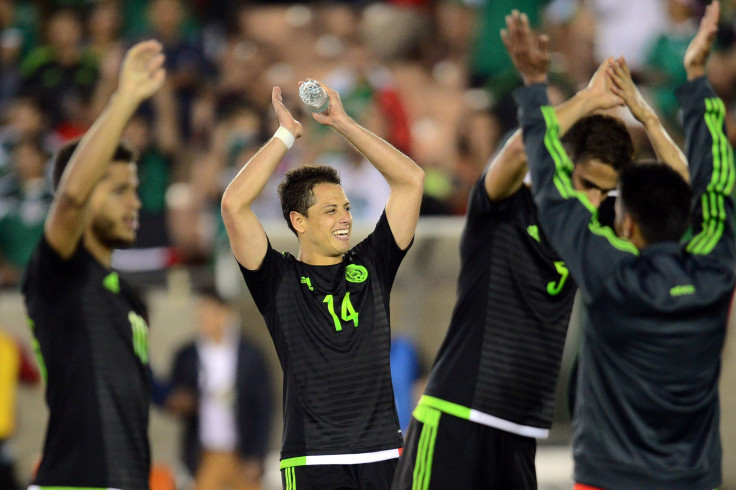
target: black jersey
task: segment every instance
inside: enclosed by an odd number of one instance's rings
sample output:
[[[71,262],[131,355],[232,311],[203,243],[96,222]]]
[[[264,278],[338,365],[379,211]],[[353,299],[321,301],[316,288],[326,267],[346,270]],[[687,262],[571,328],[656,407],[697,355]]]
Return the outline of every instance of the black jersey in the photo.
[[[544,83],[526,87],[516,93],[535,190],[535,201],[551,242],[562,255],[580,287],[587,314],[583,327],[573,434],[575,481],[611,490],[644,488],[656,490],[713,489],[721,484],[718,383],[728,314],[736,278],[736,246],[734,236],[734,204],[731,196],[736,178],[732,150],[724,131],[725,108],[703,76],[684,85],[677,94],[682,107],[693,196],[692,209],[693,238],[686,243],[656,242],[639,250],[630,242],[617,238],[611,229],[600,225],[594,208],[581,193],[572,192],[572,165],[558,140],[559,127],[553,108],[549,106]]]
[[[390,334],[389,315],[389,294],[399,265],[405,254],[396,244],[384,212],[372,234],[346,253],[341,263],[327,266],[315,266],[302,263],[289,253],[280,254],[269,246],[260,269],[253,271],[240,267],[247,285],[265,321],[274,343],[284,374],[284,430],[281,455],[283,468],[308,464],[340,464],[363,463],[397,456],[402,440],[394,404],[389,361]]]
[[[539,225],[529,189],[525,186],[508,198],[497,203],[490,201],[485,189],[483,174],[472,191],[460,247],[461,262],[456,303],[448,332],[430,374],[425,394],[435,399],[435,408],[510,432],[532,437],[546,437],[552,420],[555,386],[575,291],[575,287],[564,264],[552,249]],[[443,409],[443,402],[458,405],[460,410]]]
[[[147,435],[150,385],[147,348],[148,328],[144,319],[144,305],[128,285],[115,272],[104,267],[81,244],[69,260],[63,260],[50,246],[44,236],[37,247],[27,268],[23,284],[23,291],[30,324],[40,349],[40,358],[46,378],[46,399],[50,413],[42,458],[35,481],[37,485],[111,488],[133,490],[148,488],[150,459]]]

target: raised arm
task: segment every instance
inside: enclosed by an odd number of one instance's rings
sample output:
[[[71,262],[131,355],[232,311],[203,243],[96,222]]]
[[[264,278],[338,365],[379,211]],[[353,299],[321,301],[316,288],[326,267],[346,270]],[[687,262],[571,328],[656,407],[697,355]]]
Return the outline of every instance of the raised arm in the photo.
[[[587,296],[596,294],[597,290],[619,261],[638,252],[632,244],[616,238],[611,229],[600,225],[597,219],[597,211],[584,194],[575,190],[572,183],[573,166],[560,141],[560,124],[553,108],[549,106],[545,84],[541,83],[545,78],[547,63],[529,63],[528,55],[536,49],[547,49],[530,30],[526,17],[515,11],[507,19],[507,30],[502,35],[512,60],[522,74],[526,87],[516,91],[515,96],[519,111],[519,119],[524,135],[524,146],[528,157],[533,184],[532,188],[540,219],[548,238],[567,266],[583,294]]]
[[[599,110],[605,110],[622,104],[623,100],[610,89],[611,81],[605,74],[612,59],[608,59],[603,61],[591,79],[587,87],[580,91],[571,98],[555,108],[560,127],[561,136],[579,120]],[[517,131],[507,142],[491,163],[485,177],[484,184],[490,200],[495,202],[507,198],[519,189],[527,172],[527,159],[524,151],[521,131]],[[547,43],[546,36],[538,36],[536,44],[526,48],[525,62],[530,70],[535,70],[534,66],[548,64]],[[508,30],[503,30],[502,36],[507,44],[510,40]],[[546,80],[546,69],[545,76],[530,80],[530,84]]]
[[[345,138],[383,175],[390,187],[390,193],[386,206],[386,216],[396,242],[401,249],[406,249],[413,239],[418,219],[423,190],[424,172],[414,161],[387,142],[361,126],[348,116],[344,109],[338,93],[328,87],[322,85],[329,97],[329,108],[321,113],[312,115],[317,122],[331,127]]]
[[[689,173],[686,159],[684,154],[677,144],[673,141],[665,129],[656,113],[644,99],[632,79],[630,71],[624,58],[620,58],[613,61],[608,69],[608,76],[613,83],[611,90],[624,100],[632,115],[643,125],[657,157],[662,162],[668,165],[678,172],[685,180],[689,182]]]
[[[136,44],[125,55],[120,72],[117,88],[103,111],[83,138],[71,158],[58,184],[44,228],[44,234],[51,247],[64,259],[71,257],[76,249],[85,227],[90,197],[96,185],[103,178],[126,125],[142,101],[158,91],[165,81],[164,59],[161,43],[151,40]]]
[[[280,87],[274,87],[272,91],[272,103],[279,125],[277,132],[245,165],[227,187],[222,197],[221,208],[222,215],[234,256],[246,269],[255,270],[260,267],[267,250],[268,243],[265,230],[251,209],[252,204],[262,191],[279,163],[283,158],[289,148],[282,137],[277,137],[283,133],[286,139],[300,137],[303,132],[302,124],[295,120],[283,104]]]
[[[689,81],[677,90],[677,95],[682,109],[686,138],[686,151],[690,165],[691,179],[694,200],[693,213],[693,237],[688,244],[687,251],[698,255],[715,254],[728,262],[732,268],[735,254],[733,226],[734,204],[731,197],[736,179],[732,148],[725,134],[725,105],[716,95],[705,77],[705,66],[717,29],[720,5],[716,0],[706,8],[697,34],[688,47],[683,61]]]

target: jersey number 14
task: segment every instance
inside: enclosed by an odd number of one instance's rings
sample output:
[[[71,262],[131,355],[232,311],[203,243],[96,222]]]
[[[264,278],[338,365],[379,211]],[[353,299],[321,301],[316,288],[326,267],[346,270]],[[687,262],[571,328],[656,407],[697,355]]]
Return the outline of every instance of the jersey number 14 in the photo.
[[[350,300],[350,294],[348,291],[343,298],[340,310],[340,317],[336,314],[334,304],[335,301],[333,295],[327,294],[322,302],[327,304],[327,308],[333,320],[336,331],[342,331],[342,325],[340,318],[346,322],[353,321],[355,327],[357,328],[359,323],[359,314],[354,308]]]

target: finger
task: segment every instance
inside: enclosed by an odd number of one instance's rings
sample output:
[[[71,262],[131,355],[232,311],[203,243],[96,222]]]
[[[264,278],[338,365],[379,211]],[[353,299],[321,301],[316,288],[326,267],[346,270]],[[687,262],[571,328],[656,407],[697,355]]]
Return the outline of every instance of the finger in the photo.
[[[548,50],[549,40],[549,36],[543,34],[537,37],[538,45],[540,50],[546,53]]]
[[[612,83],[611,88],[611,90],[615,90],[613,89],[624,91],[625,87],[621,78],[614,73],[608,73],[610,79]]]
[[[627,93],[622,89],[616,86],[611,86],[611,92],[616,96],[617,100],[620,100],[622,104],[626,103],[627,97]]]
[[[522,37],[521,23],[518,10],[512,10],[512,12],[508,19],[507,24],[513,42],[519,42]]]
[[[148,40],[137,43],[128,50],[128,54],[131,56],[137,56],[144,52],[151,51],[161,51],[162,47],[161,43],[153,39]]]
[[[274,86],[272,90],[272,102],[277,103],[281,103],[282,101],[281,90],[279,86]]]
[[[710,24],[717,24],[720,12],[720,2],[716,0],[707,6],[703,19]]]
[[[613,62],[615,63],[611,63],[609,68],[613,75],[617,78],[623,77],[624,73],[624,72],[621,66],[618,62]]]
[[[516,39],[518,31],[512,15],[508,15],[505,17],[507,37],[508,42],[513,43]]]
[[[163,68],[159,68],[152,74],[151,78],[156,86],[162,86],[165,81],[166,75],[166,70]]]
[[[154,72],[160,69],[163,65],[165,61],[165,57],[163,53],[158,53],[150,59],[148,61],[146,64],[146,69],[150,72]]]
[[[629,68],[627,63],[624,57],[620,56],[619,60],[619,64],[624,73],[626,77],[630,78],[631,76],[630,68]]]
[[[520,32],[525,39],[529,39],[531,36],[531,29],[529,23],[528,17],[524,12],[518,16],[518,21]]]
[[[509,34],[507,29],[505,28],[504,28],[500,30],[500,34],[502,41],[508,50],[509,46]]]

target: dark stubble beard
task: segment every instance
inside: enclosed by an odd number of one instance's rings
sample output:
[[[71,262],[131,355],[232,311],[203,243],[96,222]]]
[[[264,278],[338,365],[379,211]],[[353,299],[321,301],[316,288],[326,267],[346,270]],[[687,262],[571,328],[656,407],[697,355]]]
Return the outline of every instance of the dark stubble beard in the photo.
[[[103,216],[98,216],[92,220],[91,226],[91,230],[96,239],[105,246],[111,249],[123,249],[132,247],[134,243],[134,240],[128,240],[115,236],[114,232],[115,228],[115,222],[107,217]]]

